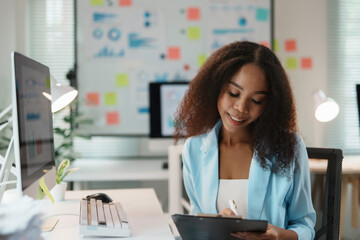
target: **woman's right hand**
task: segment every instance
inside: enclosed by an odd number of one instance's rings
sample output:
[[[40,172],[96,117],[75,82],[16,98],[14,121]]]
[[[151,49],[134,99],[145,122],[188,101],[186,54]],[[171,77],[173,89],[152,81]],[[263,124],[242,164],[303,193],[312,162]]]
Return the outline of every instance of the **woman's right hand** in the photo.
[[[236,216],[236,214],[229,208],[225,208],[225,209],[217,214],[222,215],[231,215]]]

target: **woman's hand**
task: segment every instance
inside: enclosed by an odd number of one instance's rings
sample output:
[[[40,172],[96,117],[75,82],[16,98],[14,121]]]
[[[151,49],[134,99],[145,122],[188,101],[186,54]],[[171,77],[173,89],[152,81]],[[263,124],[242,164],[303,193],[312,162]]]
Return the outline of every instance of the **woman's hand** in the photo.
[[[223,211],[219,212],[219,215],[231,215],[236,216],[236,215],[231,209],[227,208],[226,207]]]
[[[290,240],[297,240],[297,236],[296,232],[277,227],[271,224],[268,224],[267,229],[265,233],[247,232],[242,232],[232,233],[231,235],[238,238],[246,240],[279,240],[283,239]]]

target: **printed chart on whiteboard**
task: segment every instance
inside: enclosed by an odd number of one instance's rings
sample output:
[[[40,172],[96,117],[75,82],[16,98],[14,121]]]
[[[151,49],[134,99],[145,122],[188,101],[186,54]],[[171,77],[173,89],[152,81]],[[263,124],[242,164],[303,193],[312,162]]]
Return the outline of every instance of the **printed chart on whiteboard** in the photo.
[[[211,53],[222,46],[234,41],[248,40],[257,42],[269,47],[272,41],[271,0],[199,0],[195,1],[187,0],[77,0],[77,7],[77,40],[77,77],[80,103],[79,111],[94,120],[94,125],[83,127],[86,132],[95,135],[149,135],[149,82],[159,82],[191,81]]]

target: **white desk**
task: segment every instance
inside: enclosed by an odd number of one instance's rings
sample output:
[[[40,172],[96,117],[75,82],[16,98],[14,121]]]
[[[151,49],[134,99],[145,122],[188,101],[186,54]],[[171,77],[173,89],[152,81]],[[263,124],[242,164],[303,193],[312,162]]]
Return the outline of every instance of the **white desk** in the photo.
[[[96,190],[74,191],[67,191],[65,197],[65,201],[56,203],[53,205],[49,204],[45,210],[45,215],[50,217],[53,216],[57,217],[59,220],[53,231],[41,234],[44,240],[61,240],[65,239],[69,240],[74,239],[90,239],[88,238],[81,238],[79,235],[79,221],[80,199],[92,193],[101,192],[108,194],[114,201],[119,201],[128,215],[132,234],[132,238],[99,238],[100,240],[109,239],[119,239],[123,240],[127,239],[142,240],[173,240],[174,238],[169,227],[167,219],[162,210],[154,190],[152,189],[123,189],[119,190]]]

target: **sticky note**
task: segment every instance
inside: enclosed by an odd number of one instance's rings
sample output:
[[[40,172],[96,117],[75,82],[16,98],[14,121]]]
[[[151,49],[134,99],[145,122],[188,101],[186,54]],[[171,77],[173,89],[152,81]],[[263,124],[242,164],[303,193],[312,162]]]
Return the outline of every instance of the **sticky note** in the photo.
[[[131,6],[132,4],[132,0],[119,0],[118,4],[119,2],[119,6]]]
[[[45,183],[44,178],[43,176],[39,181],[39,187],[40,187],[39,191],[40,199],[44,198],[43,197],[43,193],[45,193],[46,196],[50,199],[52,203],[54,203],[54,199],[51,194],[48,188]]]
[[[201,67],[206,61],[206,55],[204,54],[199,54],[198,57],[198,62],[197,60],[198,64],[198,67]]]
[[[312,58],[308,57],[305,57],[301,59],[301,68],[304,69],[311,69],[312,67]]]
[[[260,41],[262,42],[258,43],[264,46],[269,48],[270,46],[269,42],[265,41]]]
[[[187,19],[191,21],[195,21],[200,19],[200,9],[197,7],[191,7],[187,8]]]
[[[269,15],[269,10],[265,8],[258,8],[256,9],[256,13],[255,17],[257,21],[268,21]]]
[[[200,39],[200,27],[188,27],[187,32],[187,36],[189,40],[196,40]]]
[[[120,121],[119,119],[119,115],[118,112],[114,111],[112,112],[107,112],[106,115],[106,121],[107,125],[118,125]]]
[[[296,58],[294,57],[289,57],[287,58],[286,59],[286,68],[289,69],[296,69],[298,67],[298,63]]]
[[[117,103],[117,98],[116,93],[112,92],[108,92],[110,93],[105,93],[105,105],[116,105]]]
[[[273,51],[278,51],[279,50],[279,46],[278,41],[279,40],[275,39],[273,41]]]
[[[167,59],[172,60],[176,60],[180,59],[180,48],[178,47],[169,47],[167,50]]]
[[[125,87],[129,85],[129,81],[128,74],[126,73],[122,73],[124,74],[117,74],[116,77],[116,86],[121,87]]]
[[[46,88],[50,88],[51,86],[51,84],[50,77],[47,77],[46,80]]]
[[[91,93],[87,93],[86,96],[86,105],[89,106],[98,106],[99,104],[99,93],[93,92]]]
[[[104,4],[104,0],[90,0],[90,5],[95,6],[100,6]]]
[[[290,40],[286,40],[285,43],[285,50],[288,52],[292,52],[296,51],[297,47],[296,44],[296,40],[292,39],[288,39]]]

